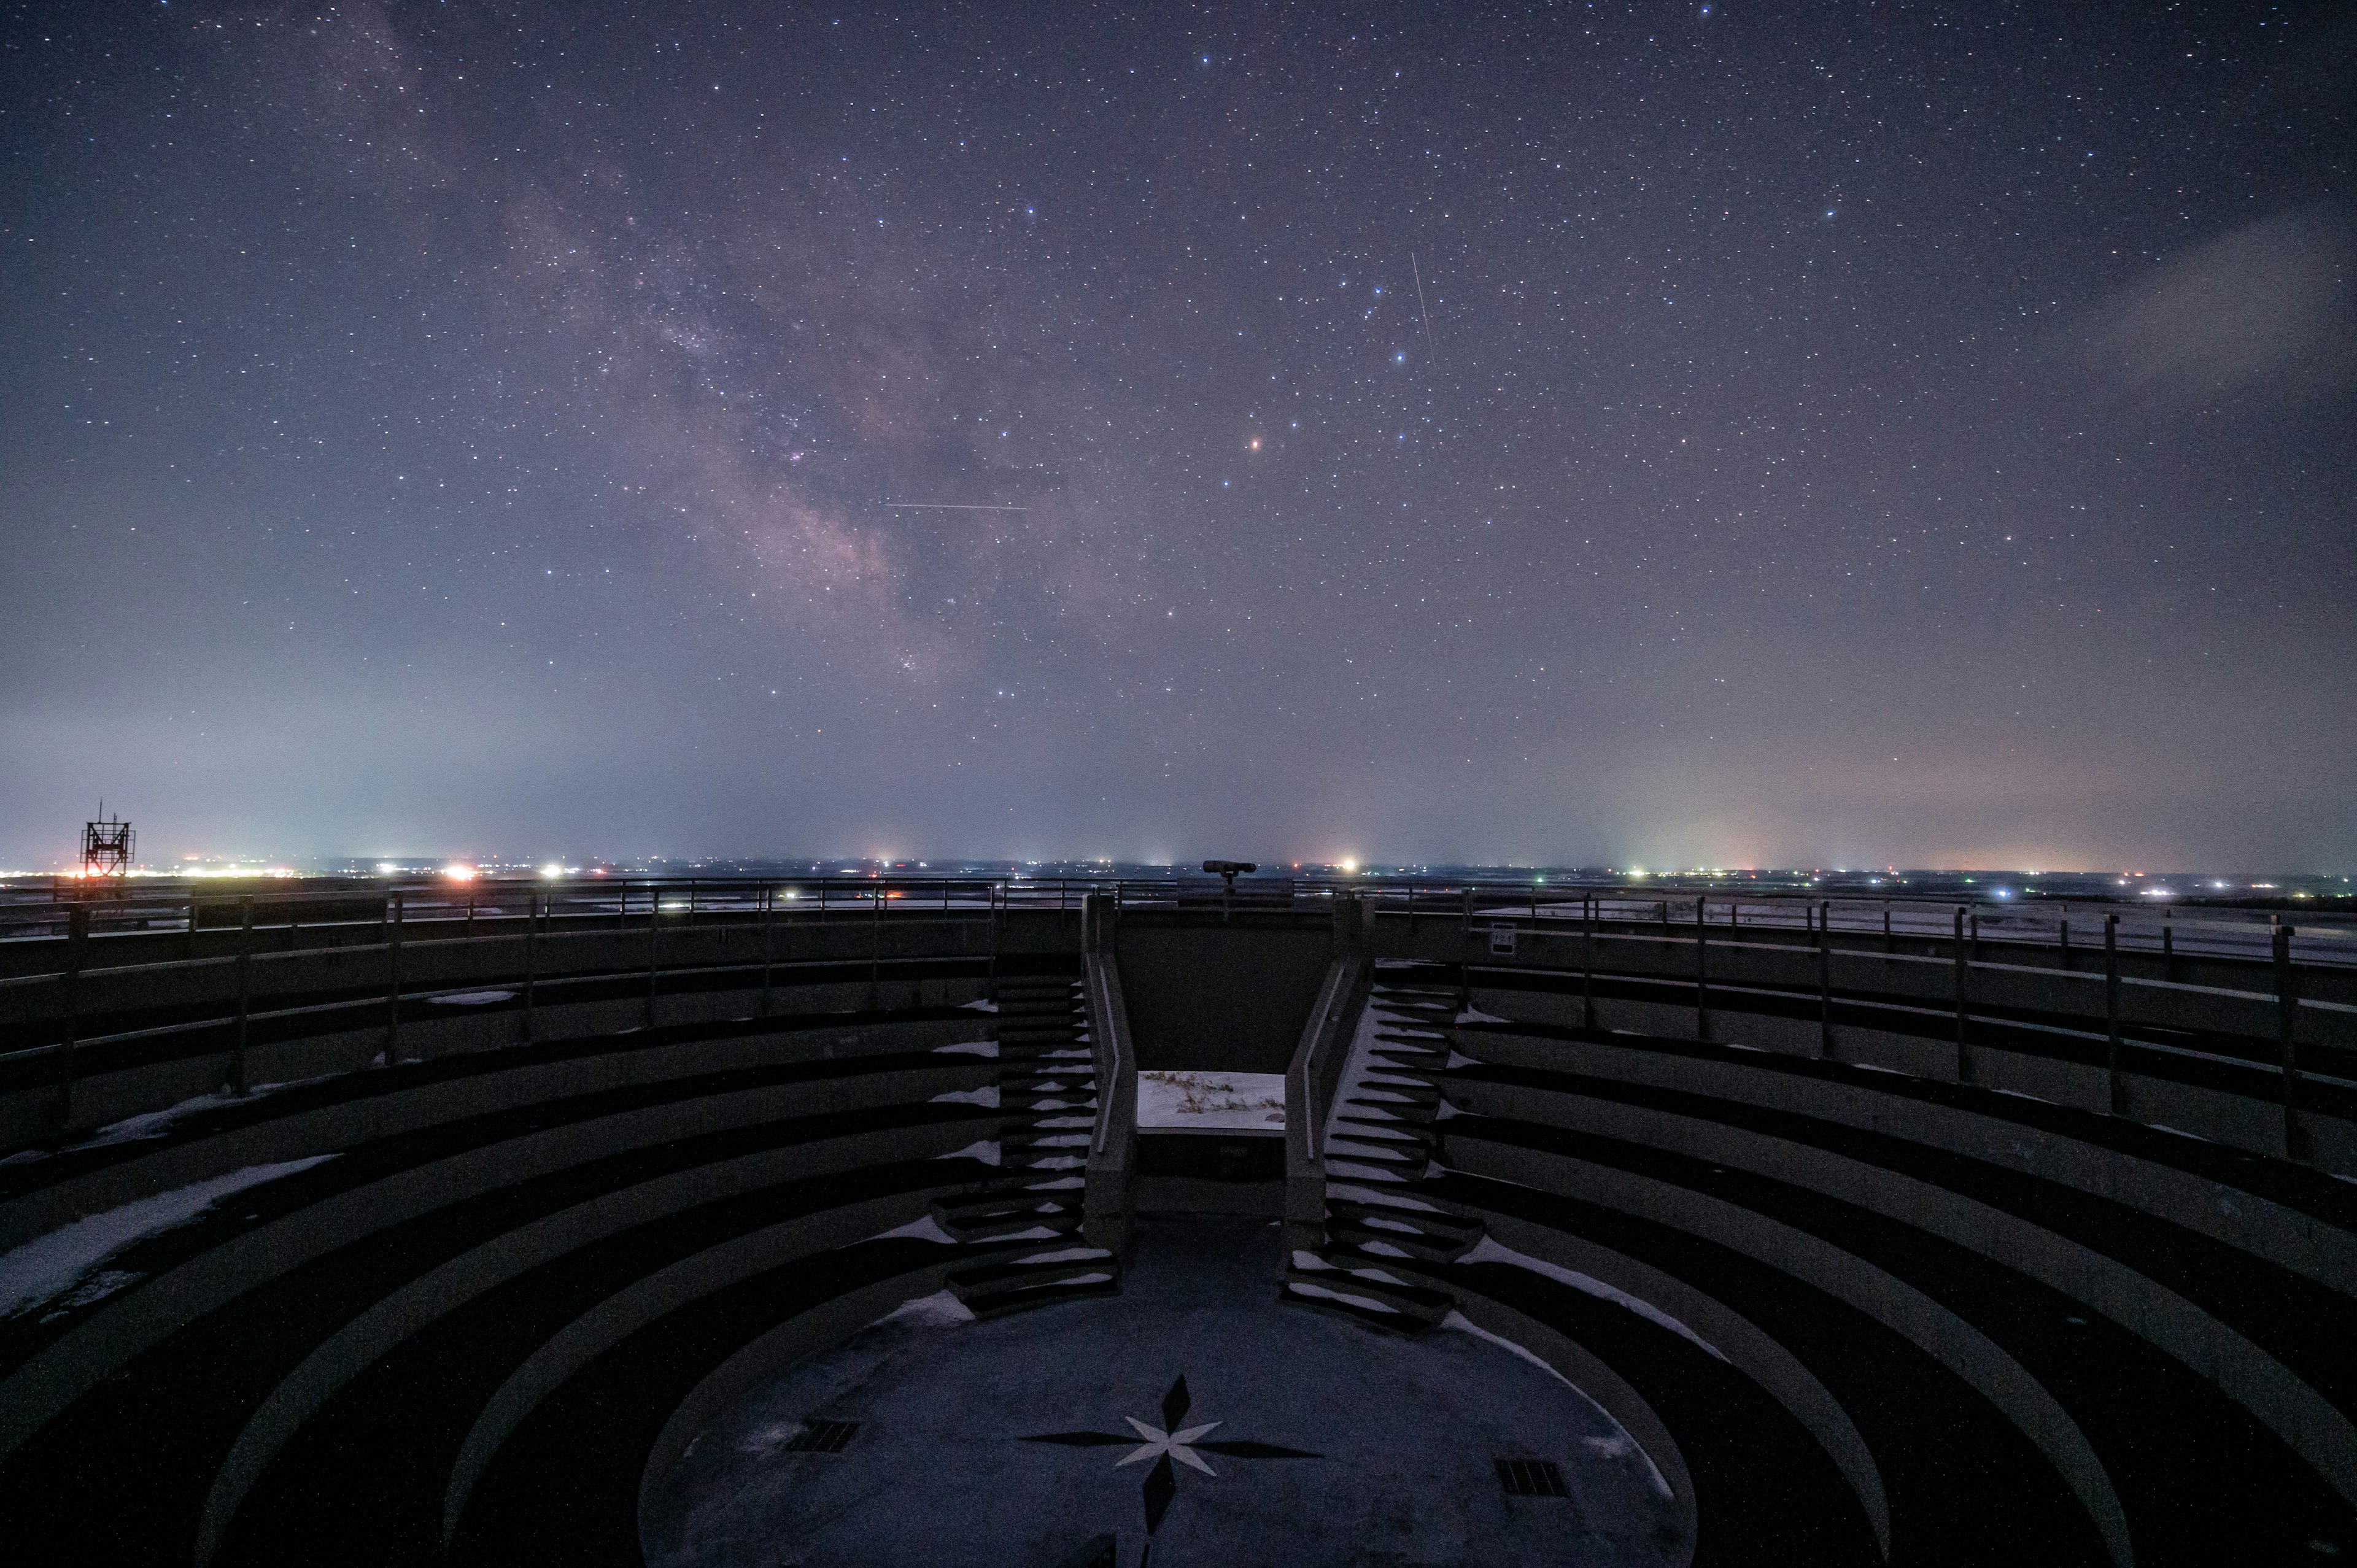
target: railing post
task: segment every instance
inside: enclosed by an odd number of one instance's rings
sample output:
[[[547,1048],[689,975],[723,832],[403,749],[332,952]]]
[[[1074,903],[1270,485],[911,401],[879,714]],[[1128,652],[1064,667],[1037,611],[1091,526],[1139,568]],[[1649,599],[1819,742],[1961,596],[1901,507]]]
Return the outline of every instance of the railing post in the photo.
[[[240,946],[236,960],[237,1008],[231,1084],[232,1093],[241,1096],[248,1092],[247,1052],[248,1048],[253,932],[253,900],[250,894],[240,897],[241,929]]]
[[[526,970],[522,1022],[522,1041],[527,1044],[533,1043],[536,1033],[536,960],[541,908],[541,896],[537,889],[527,889]]]
[[[1830,1060],[1834,1058],[1834,1038],[1831,1020],[1832,991],[1830,981],[1830,921],[1831,901],[1826,899],[1819,908],[1816,931],[1817,964],[1819,990],[1820,1058]]]
[[[2299,1121],[2298,1102],[2298,1070],[2297,1049],[2298,998],[2296,975],[2289,949],[2296,928],[2278,922],[2273,931],[2273,961],[2277,998],[2278,1029],[2282,1078],[2284,1146],[2287,1159],[2306,1160],[2309,1156],[2305,1131]]]
[[[1583,984],[1582,988],[1583,1026],[1591,1032],[1598,1027],[1593,983],[1594,980],[1596,932],[1596,908],[1598,901],[1592,894],[1584,897],[1583,917],[1584,932],[1583,951]]]
[[[994,882],[986,886],[986,903],[989,913],[988,930],[989,952],[986,974],[985,997],[995,1007],[998,1000],[996,971],[1000,938],[999,908],[1000,887]]]
[[[1883,903],[1882,918],[1884,950],[1887,955],[1895,951],[1892,921],[1892,913],[1890,902],[1887,897]]]
[[[72,1121],[75,1057],[78,1042],[81,985],[90,931],[90,915],[87,907],[77,902],[68,908],[68,946],[66,961],[60,978],[64,1033],[59,1048],[61,1061],[58,1119],[60,1130],[70,1127]],[[191,899],[190,930],[194,929],[194,903]]]
[[[2173,910],[2164,906],[2164,920],[2161,937],[2163,980],[2174,982],[2173,926]]]
[[[1697,896],[1695,902],[1695,944],[1696,1002],[1696,1038],[1706,1041],[1711,1037],[1707,994],[1706,950],[1706,896]]]
[[[765,887],[761,926],[762,937],[763,977],[760,1015],[766,1017],[771,1015],[773,1004],[774,937],[776,890],[774,886]]]
[[[2104,918],[2104,971],[2110,1112],[2116,1116],[2127,1115],[2127,1092],[2124,1063],[2124,1047],[2119,1021],[2120,986],[2117,938],[2118,915],[2107,912]]]
[[[2072,967],[2068,905],[2064,904],[2058,922],[2059,961],[2061,969],[2068,972]]]
[[[1953,938],[1955,1060],[1956,1080],[1959,1084],[1975,1082],[1974,1063],[1967,1036],[1969,968],[1965,929],[1967,911],[1964,906],[1957,906],[1953,911]]]
[[[404,913],[404,895],[397,890],[389,896],[386,918],[388,978],[386,1028],[384,1052],[385,1065],[389,1067],[398,1064],[400,1045],[401,950]]]
[[[651,1029],[656,1025],[659,963],[660,884],[651,882],[650,888],[648,963],[648,987],[645,1004],[645,1026]]]

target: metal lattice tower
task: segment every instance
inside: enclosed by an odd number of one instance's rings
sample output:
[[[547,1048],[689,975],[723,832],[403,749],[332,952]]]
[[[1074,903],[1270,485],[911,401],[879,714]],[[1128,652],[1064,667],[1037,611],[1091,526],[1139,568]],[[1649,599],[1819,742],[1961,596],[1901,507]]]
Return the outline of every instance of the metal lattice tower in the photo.
[[[100,819],[86,822],[81,839],[81,868],[84,878],[100,877],[126,878],[132,863],[136,836],[129,821],[106,818],[102,801]]]

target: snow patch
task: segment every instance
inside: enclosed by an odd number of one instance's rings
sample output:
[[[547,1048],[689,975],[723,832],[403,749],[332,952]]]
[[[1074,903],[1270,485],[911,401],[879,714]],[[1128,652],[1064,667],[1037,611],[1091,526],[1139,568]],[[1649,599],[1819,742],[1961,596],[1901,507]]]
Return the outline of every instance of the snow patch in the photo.
[[[1326,1165],[1329,1173],[1363,1181],[1398,1182],[1405,1179],[1400,1172],[1383,1170],[1329,1156]]]
[[[1360,1243],[1360,1251],[1374,1255],[1409,1261],[1414,1255],[1390,1243],[1377,1240],[1371,1240]]]
[[[1479,1023],[1511,1024],[1516,1020],[1489,1014],[1469,1007],[1458,1012],[1455,1020],[1458,1024]]]
[[[919,1326],[947,1326],[974,1321],[974,1313],[950,1292],[945,1289],[929,1295],[911,1299],[877,1321],[882,1323],[904,1319]]]
[[[1727,1359],[1717,1348],[1678,1320],[1650,1303],[1587,1275],[1505,1247],[1493,1238],[1487,1236],[1459,1259],[1459,1262],[1501,1262],[1532,1272],[1623,1307],[1685,1338],[1722,1362]]]
[[[980,999],[963,1004],[963,1009],[993,1014],[998,1013],[999,1009],[996,1004],[985,999]]]
[[[1466,1056],[1452,1047],[1446,1064],[1447,1070],[1456,1070],[1465,1068],[1476,1068],[1487,1065],[1478,1059]]]
[[[98,1266],[134,1243],[194,1220],[223,1197],[304,1170],[338,1156],[331,1154],[269,1165],[254,1165],[88,1216],[0,1255],[0,1317],[13,1317],[71,1292],[70,1305],[85,1305],[136,1281],[141,1275],[116,1272],[91,1277]]]
[[[1093,1247],[1082,1246],[1057,1250],[1019,1257],[1014,1261],[1017,1265],[1055,1263],[1071,1262],[1101,1260],[1112,1256],[1109,1251]]]
[[[1329,1196],[1400,1209],[1437,1214],[1442,1212],[1437,1205],[1400,1194],[1346,1184],[1329,1184]]]
[[[999,1090],[996,1086],[991,1085],[967,1090],[948,1091],[930,1097],[930,1102],[963,1103],[997,1110],[1000,1105]]]
[[[2185,1138],[2206,1142],[2214,1141],[2202,1134],[2160,1123],[2146,1123],[2153,1129]]]
[[[1393,1315],[1398,1314],[1395,1307],[1371,1297],[1331,1290],[1308,1282],[1296,1280],[1286,1282],[1286,1289],[1300,1295],[1332,1300],[1361,1308]]]
[[[1617,1457],[1631,1452],[1643,1459],[1656,1493],[1665,1499],[1673,1496],[1670,1487],[1651,1456],[1605,1409],[1543,1358],[1523,1345],[1479,1326],[1454,1309],[1443,1318],[1440,1327],[1463,1332],[1493,1345],[1541,1369],[1579,1396],[1614,1425],[1615,1431],[1611,1435],[1586,1440],[1599,1452]],[[1627,1444],[1614,1452],[1603,1444]]]
[[[514,999],[517,993],[507,990],[481,990],[438,994],[425,999],[432,1004],[466,1006],[488,1005]]]
[[[933,1047],[934,1054],[969,1054],[988,1058],[996,1058],[998,1054],[997,1043],[991,1041],[970,1041]]]
[[[1000,1145],[996,1140],[982,1140],[937,1158],[971,1158],[990,1165],[998,1165],[1001,1162]]]
[[[960,1245],[958,1239],[948,1234],[931,1215],[929,1214],[914,1221],[876,1235],[867,1240],[908,1239],[920,1240],[947,1245]]]
[[[1285,1079],[1282,1074],[1148,1070],[1137,1073],[1137,1126],[1142,1130],[1155,1128],[1203,1128],[1281,1130],[1285,1123]]]
[[[191,1098],[158,1111],[135,1115],[99,1128],[88,1138],[69,1147],[79,1150],[165,1136],[175,1122],[197,1113],[289,1089],[324,1081],[326,1075],[303,1079],[253,1085],[244,1096],[239,1096],[226,1085],[219,1090]],[[43,1157],[37,1152],[27,1151],[35,1157]]]

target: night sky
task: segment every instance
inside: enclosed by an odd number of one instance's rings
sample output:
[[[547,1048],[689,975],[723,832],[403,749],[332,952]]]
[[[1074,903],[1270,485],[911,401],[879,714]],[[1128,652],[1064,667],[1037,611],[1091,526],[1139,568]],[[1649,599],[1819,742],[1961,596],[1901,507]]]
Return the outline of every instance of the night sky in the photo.
[[[59,865],[101,797],[139,823],[143,856],[889,854],[2346,870],[2357,857],[2357,209],[2351,198],[2357,6],[2298,5],[841,6],[396,4],[314,7],[77,1],[0,20],[0,865]]]

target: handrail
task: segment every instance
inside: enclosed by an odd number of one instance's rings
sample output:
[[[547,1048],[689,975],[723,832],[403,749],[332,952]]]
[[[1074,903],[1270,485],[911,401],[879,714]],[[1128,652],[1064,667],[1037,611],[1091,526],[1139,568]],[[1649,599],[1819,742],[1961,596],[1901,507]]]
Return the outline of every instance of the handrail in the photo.
[[[1135,1164],[1137,1077],[1116,962],[1109,951],[1084,952],[1085,989],[1098,1098],[1098,1112],[1084,1172],[1083,1200],[1084,1234],[1092,1244],[1118,1251],[1126,1241],[1132,1202],[1130,1186]]]
[[[1330,1095],[1351,1046],[1351,1025],[1371,963],[1364,956],[1345,953],[1332,958],[1286,1075],[1286,1262],[1296,1250],[1321,1248],[1325,1240],[1325,1174],[1322,1157],[1324,1124]]]
[[[1220,891],[1215,878],[1185,876],[1006,875],[623,876],[606,878],[356,881],[334,887],[167,884],[107,890],[74,885],[46,889],[0,888],[0,946],[62,940],[73,918],[107,946],[124,934],[226,932],[240,926],[249,907],[257,931],[381,925],[382,905],[398,896],[411,923],[490,925],[522,918],[522,906],[537,898],[556,927],[581,917],[642,919],[649,906],[695,918],[758,914],[771,904],[780,915],[853,908],[872,916],[970,908],[1073,910],[1087,893],[1109,893],[1127,908],[1190,904]],[[2276,930],[2288,928],[2295,963],[2336,968],[2357,966],[2357,916],[2330,905],[2241,909],[2227,905],[2078,895],[2061,898],[1861,893],[1852,889],[1749,889],[1712,881],[1633,884],[1625,879],[1300,875],[1245,880],[1238,886],[1240,912],[1254,907],[1241,897],[1256,881],[1295,908],[1322,908],[1347,893],[1385,915],[1469,920],[1518,917],[1542,924],[1586,917],[1627,922],[1699,896],[1709,925],[1812,931],[1823,921],[1835,931],[1897,937],[1941,935],[1961,903],[1975,933],[1996,941],[2024,941],[2069,953],[2093,950],[2107,915],[2121,917],[2114,940],[2122,950],[2271,961]]]

